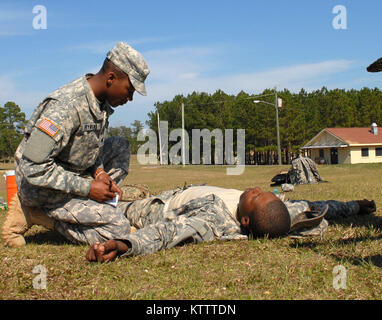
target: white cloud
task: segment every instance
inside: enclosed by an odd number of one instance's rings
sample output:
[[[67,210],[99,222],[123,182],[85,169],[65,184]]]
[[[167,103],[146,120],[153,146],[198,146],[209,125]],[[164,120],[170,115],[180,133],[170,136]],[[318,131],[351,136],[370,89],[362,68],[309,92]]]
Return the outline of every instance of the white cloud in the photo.
[[[2,76],[0,76],[0,88],[1,86],[0,95],[0,99],[3,100],[5,96],[6,96],[10,93],[13,93],[15,89],[15,85],[13,81],[8,77]]]
[[[248,70],[248,72],[234,73],[225,72],[224,67],[228,61],[222,61],[225,52],[219,47],[202,47],[186,47],[142,52],[149,65],[151,72],[146,82],[148,97],[143,97],[136,93],[133,102],[116,109],[116,113],[111,119],[111,125],[128,125],[136,119],[144,122],[147,118],[147,113],[154,110],[154,103],[158,101],[171,100],[178,94],[188,95],[194,91],[213,93],[219,88],[229,94],[236,94],[242,90],[248,93],[256,94],[267,88],[272,88],[276,86],[280,90],[286,88],[293,92],[298,92],[302,87],[308,91],[320,88],[333,77],[354,67],[355,62],[343,59],[322,61],[306,64],[297,64],[277,67],[266,71]],[[43,92],[44,88],[35,92],[22,90],[13,77],[0,76],[0,104],[11,100],[23,107],[23,111],[30,115],[33,109],[49,92]],[[93,71],[98,71],[100,66],[96,66]]]
[[[267,88],[277,87],[280,88],[286,88],[292,91],[299,90],[304,87],[306,90],[309,85],[321,87],[326,84],[322,82],[323,77],[342,72],[349,69],[353,64],[353,62],[348,60],[331,60],[307,64],[300,64],[276,68],[263,72],[246,73],[218,78],[204,79],[202,82],[203,85],[208,86],[208,84],[214,83],[213,87],[210,84],[210,90],[222,89],[231,92],[238,92],[242,90],[249,92],[257,91],[261,91]]]
[[[274,87],[285,88],[294,91],[309,87],[321,87],[326,84],[322,80],[336,73],[340,73],[349,69],[353,66],[354,62],[344,59],[323,61],[307,64],[299,64],[278,67],[265,71],[257,71],[232,74],[224,74],[224,64],[217,65],[215,57],[220,55],[219,49],[196,47],[198,48],[182,48],[159,51],[151,51],[144,54],[147,60],[151,70],[147,83],[148,89],[148,97],[157,101],[165,99],[170,99],[177,94],[188,94],[195,91],[212,93],[219,89],[231,94],[236,94],[242,90],[251,93]]]
[[[33,34],[30,32],[8,31],[4,31],[0,30],[0,37],[6,37],[23,36],[28,36]]]
[[[111,119],[111,124],[117,125],[126,124],[136,119],[143,121],[147,120],[147,113],[155,110],[154,103],[158,101],[171,100],[178,94],[188,95],[195,91],[213,93],[219,89],[229,94],[236,94],[243,90],[248,93],[256,94],[267,88],[272,88],[276,86],[280,90],[287,89],[293,92],[297,92],[304,87],[307,91],[322,88],[331,77],[351,69],[355,65],[353,61],[343,59],[323,61],[306,64],[298,64],[277,67],[269,70],[263,71],[244,72],[235,74],[224,74],[224,62],[218,65],[216,57],[221,55],[221,51],[217,48],[189,47],[142,52],[149,65],[151,72],[146,82],[148,94],[145,98],[138,94],[134,96],[134,101],[121,108],[117,108],[118,119]]]
[[[0,8],[0,22],[11,21],[18,21],[22,20],[31,19],[32,15],[32,11],[31,9],[29,13],[25,10],[10,9]]]
[[[3,106],[6,102],[11,101],[15,102],[17,104],[21,107],[22,111],[26,113],[28,119],[35,108],[45,96],[48,92],[29,91],[25,91],[18,87],[16,83],[12,78],[5,76],[0,76],[0,106]]]
[[[179,79],[187,80],[188,79],[195,79],[197,75],[201,76],[209,71],[213,68],[214,64],[212,57],[218,54],[218,49],[214,48],[196,47],[183,47],[181,48],[176,48],[161,50],[153,50],[142,53],[149,66],[151,71],[149,76],[150,81],[163,83],[163,81],[167,82],[176,81]]]
[[[109,50],[115,46],[118,41],[110,41],[106,42],[97,42],[85,43],[81,44],[68,48],[68,50],[81,51],[87,51],[88,53],[99,54],[106,54]]]
[[[0,8],[0,37],[30,36],[33,35],[32,28],[32,18],[33,20],[32,8],[28,11],[24,9],[19,9],[15,7],[5,7],[3,4]]]
[[[180,74],[179,77],[179,79],[197,79],[198,75],[198,73],[189,72],[189,73]]]
[[[171,37],[148,37],[144,38],[127,40],[121,40],[121,39],[110,41],[97,41],[85,43],[73,46],[67,49],[69,50],[80,51],[85,51],[89,53],[98,54],[105,54],[115,46],[118,42],[123,41],[134,47],[135,46],[151,43],[157,43],[169,40]]]

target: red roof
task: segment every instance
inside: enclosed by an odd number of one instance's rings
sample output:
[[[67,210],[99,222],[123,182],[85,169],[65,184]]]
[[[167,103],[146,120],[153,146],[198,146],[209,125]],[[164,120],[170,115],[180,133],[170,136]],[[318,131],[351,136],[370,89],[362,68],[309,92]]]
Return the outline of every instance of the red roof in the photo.
[[[371,127],[359,127],[355,128],[326,128],[326,130],[339,138],[349,144],[382,144],[382,127],[378,127],[378,134],[374,135],[371,131]]]

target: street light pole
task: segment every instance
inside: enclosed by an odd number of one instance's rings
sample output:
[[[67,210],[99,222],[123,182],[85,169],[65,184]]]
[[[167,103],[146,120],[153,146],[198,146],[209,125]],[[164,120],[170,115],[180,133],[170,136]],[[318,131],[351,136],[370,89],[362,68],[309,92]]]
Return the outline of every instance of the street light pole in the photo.
[[[280,101],[282,100],[278,98],[277,93],[277,89],[275,86],[274,90],[275,90],[274,96],[275,94],[275,102],[274,104],[272,103],[260,100],[253,100],[254,103],[260,103],[260,102],[274,106],[275,106],[276,116],[276,125],[277,143],[278,160],[278,164],[281,165],[282,165],[281,152],[280,139],[279,128],[279,124],[278,111],[279,99]]]
[[[275,103],[276,117],[276,121],[277,139],[278,157],[278,164],[281,165],[282,165],[281,152],[280,140],[279,127],[278,107],[278,100],[277,93],[277,89],[275,86]]]
[[[160,160],[160,164],[161,166],[163,162],[162,159],[162,146],[161,139],[160,124],[159,111],[157,108],[157,116],[158,128],[159,142],[159,146]]]
[[[182,163],[184,167],[185,165],[185,149],[184,132],[184,104],[183,102],[181,106],[182,108],[182,152],[181,150],[182,156]]]

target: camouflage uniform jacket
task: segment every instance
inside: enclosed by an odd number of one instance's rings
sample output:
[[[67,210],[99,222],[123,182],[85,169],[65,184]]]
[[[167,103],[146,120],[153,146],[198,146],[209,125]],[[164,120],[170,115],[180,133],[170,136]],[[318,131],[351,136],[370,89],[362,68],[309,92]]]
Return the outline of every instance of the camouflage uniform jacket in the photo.
[[[91,181],[83,176],[86,170],[92,171],[99,165],[98,158],[104,139],[106,129],[108,125],[108,117],[114,112],[107,103],[100,106],[87,80],[90,75],[85,75],[51,93],[35,110],[25,129],[25,136],[18,148],[15,155],[16,163],[16,177],[20,199],[27,205],[34,206],[40,203],[60,201],[66,195],[74,195],[86,197],[90,189]]]
[[[164,211],[165,203],[175,194],[182,191],[182,189],[175,189],[163,193],[158,196],[153,196],[149,198],[132,202],[126,210],[126,215],[129,220],[131,225],[139,230],[127,236],[127,239],[131,245],[131,249],[122,256],[126,256],[148,254],[164,249],[173,247],[182,243],[189,242],[197,243],[206,241],[219,240],[248,239],[247,235],[242,232],[239,222],[233,218],[225,204],[220,198],[213,194],[200,198],[193,199],[180,207],[173,210]]]
[[[123,256],[150,254],[160,250],[173,247],[182,243],[189,242],[199,243],[204,241],[221,240],[248,239],[248,234],[240,227],[240,223],[231,215],[223,200],[213,194],[200,198],[193,199],[175,210],[164,211],[165,203],[183,189],[178,189],[167,191],[159,195],[127,204],[126,215],[131,225],[138,230],[124,238],[129,241],[131,248]],[[311,206],[322,207],[329,203],[328,218],[358,214],[359,207],[357,202],[321,201],[314,202],[302,201],[285,201],[286,205],[292,218],[300,212],[308,210]],[[318,227],[308,230],[302,230],[298,232],[298,236],[308,236],[321,234],[327,228],[328,224],[324,218]]]

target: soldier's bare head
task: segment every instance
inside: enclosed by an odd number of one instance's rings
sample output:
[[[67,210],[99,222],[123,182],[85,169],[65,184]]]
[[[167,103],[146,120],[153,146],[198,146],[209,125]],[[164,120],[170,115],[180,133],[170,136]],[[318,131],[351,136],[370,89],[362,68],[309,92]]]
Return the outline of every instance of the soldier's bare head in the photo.
[[[237,217],[242,226],[250,232],[255,237],[269,236],[270,237],[278,237],[286,235],[289,231],[291,222],[289,212],[285,205],[277,196],[270,192],[263,192],[259,187],[247,189],[241,196],[238,207],[238,213]]]
[[[105,59],[102,67],[99,72],[88,80],[91,86],[96,97],[102,102],[106,100],[114,107],[124,104],[129,101],[132,101],[135,90],[130,80],[128,75],[123,71],[112,63],[109,59]]]

